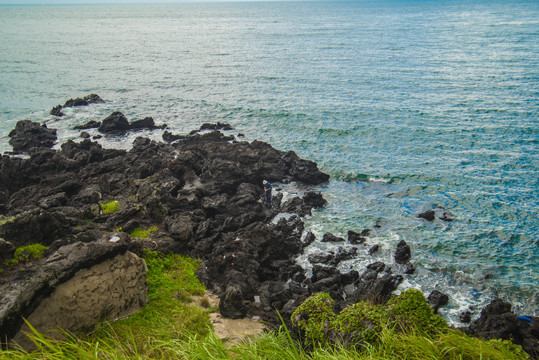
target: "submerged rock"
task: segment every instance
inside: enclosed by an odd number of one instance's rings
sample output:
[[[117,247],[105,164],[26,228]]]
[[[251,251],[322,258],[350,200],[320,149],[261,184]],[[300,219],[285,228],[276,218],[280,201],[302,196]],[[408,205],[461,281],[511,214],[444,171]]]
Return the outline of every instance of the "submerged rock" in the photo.
[[[61,117],[65,115],[62,111],[63,108],[72,107],[82,106],[86,106],[91,104],[104,103],[104,101],[96,94],[91,94],[82,98],[70,99],[63,105],[58,105],[52,108],[49,114]]]

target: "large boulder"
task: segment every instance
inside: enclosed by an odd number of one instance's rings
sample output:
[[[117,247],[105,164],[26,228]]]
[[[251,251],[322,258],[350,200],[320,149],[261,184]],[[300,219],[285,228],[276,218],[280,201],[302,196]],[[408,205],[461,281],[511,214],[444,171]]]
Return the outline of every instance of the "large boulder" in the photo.
[[[102,121],[101,125],[98,129],[99,132],[107,134],[121,134],[126,132],[130,127],[129,122],[125,116],[125,115],[118,111],[115,111],[110,115]]]
[[[128,251],[75,273],[71,279],[60,284],[51,295],[40,301],[40,303],[26,319],[40,333],[56,338],[62,339],[64,337],[57,330],[62,329],[72,333],[95,326],[97,320],[114,320],[120,317],[131,315],[147,303],[146,266],[144,261],[133,253]],[[11,341],[27,349],[32,348],[33,343],[25,333],[32,333],[25,323]]]
[[[79,270],[87,269],[124,253],[133,245],[128,235],[123,233],[115,233],[89,232],[85,242],[78,241],[58,247],[52,244],[47,256],[38,262],[28,263],[23,267],[12,270],[11,277],[0,279],[0,338],[5,339],[10,339],[20,330],[23,323],[23,318],[29,318],[42,301],[50,296],[60,285],[73,278]],[[141,284],[136,285],[132,284],[138,294],[121,300],[121,295],[115,294],[100,288],[94,296],[116,299],[119,303],[116,307],[125,309],[144,303],[145,289]],[[116,262],[106,266],[116,279],[109,282],[110,290],[115,286],[123,287],[122,282],[129,282],[123,271],[115,270]],[[100,309],[95,309],[94,314],[108,315],[111,319],[120,313],[116,311],[108,311],[113,308],[109,302],[101,302]],[[129,255],[127,264],[136,264],[137,281],[145,282],[144,267]],[[94,282],[94,285],[86,284],[81,285],[88,292],[98,289],[95,285],[100,283],[102,279]],[[102,318],[97,317],[92,319],[94,322]],[[81,283],[85,276],[75,282]],[[70,312],[69,308],[64,308],[64,312]],[[75,316],[85,316],[81,314]]]

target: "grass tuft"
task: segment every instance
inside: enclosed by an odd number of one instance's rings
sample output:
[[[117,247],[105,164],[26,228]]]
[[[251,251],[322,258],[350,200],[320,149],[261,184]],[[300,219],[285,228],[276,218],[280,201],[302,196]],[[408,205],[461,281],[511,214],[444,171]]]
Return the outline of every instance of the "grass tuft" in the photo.
[[[130,233],[130,236],[133,237],[140,238],[142,239],[149,238],[149,234],[152,232],[158,231],[158,227],[157,226],[153,226],[148,229],[145,230],[139,227],[138,227]]]
[[[104,203],[101,203],[100,206],[103,214],[104,213],[114,213],[120,210],[120,206],[118,202],[119,201],[113,200],[112,201]]]

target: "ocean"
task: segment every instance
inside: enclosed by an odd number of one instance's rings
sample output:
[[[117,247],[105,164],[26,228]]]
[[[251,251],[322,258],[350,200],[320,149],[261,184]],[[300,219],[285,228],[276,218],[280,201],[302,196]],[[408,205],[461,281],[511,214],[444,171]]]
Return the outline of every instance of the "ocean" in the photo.
[[[79,138],[71,127],[121,111],[131,120],[152,116],[157,124],[167,123],[173,133],[186,133],[206,122],[228,122],[249,141],[258,139],[317,162],[320,169],[332,175],[330,183],[309,189],[321,192],[330,203],[305,219],[307,228],[321,238],[326,231],[345,237],[347,230],[373,229],[365,247],[359,250],[357,258],[340,264],[342,270],[355,269],[361,272],[366,264],[380,260],[392,265],[396,244],[403,239],[410,245],[416,274],[406,276],[400,290],[415,286],[428,295],[434,288],[450,295],[450,303],[439,312],[455,325],[461,312],[471,310],[476,318],[480,310],[495,297],[510,301],[516,314],[539,316],[539,182],[539,2],[532,0],[501,1],[497,0],[362,0],[354,1],[242,2],[112,5],[0,6],[0,152],[11,151],[7,135],[19,119],[30,119],[58,129],[60,141]],[[66,116],[60,119],[48,114],[52,106],[96,92],[107,103],[65,110]],[[450,212],[455,221],[425,221],[416,215],[436,207]],[[308,269],[307,255],[323,251],[337,251],[338,246],[317,241],[297,261]],[[106,147],[128,148],[138,133],[124,138],[101,140]],[[273,184],[287,196],[308,190],[298,184]],[[377,243],[382,249],[373,256],[367,254],[368,248]],[[160,132],[142,134],[160,140]]]

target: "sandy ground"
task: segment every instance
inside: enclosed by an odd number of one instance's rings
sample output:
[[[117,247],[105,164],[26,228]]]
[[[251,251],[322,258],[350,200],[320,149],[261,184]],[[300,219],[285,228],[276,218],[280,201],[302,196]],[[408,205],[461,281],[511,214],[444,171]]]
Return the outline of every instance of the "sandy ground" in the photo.
[[[214,327],[214,331],[218,338],[224,341],[228,345],[233,345],[248,340],[248,338],[262,333],[267,327],[260,321],[251,319],[247,317],[242,319],[229,319],[221,316],[221,314],[217,311],[210,314],[210,321]],[[204,296],[193,297],[193,301],[194,305],[202,307],[201,303],[205,297],[208,300],[210,307],[218,308],[219,298],[215,295],[207,291],[206,291]]]

